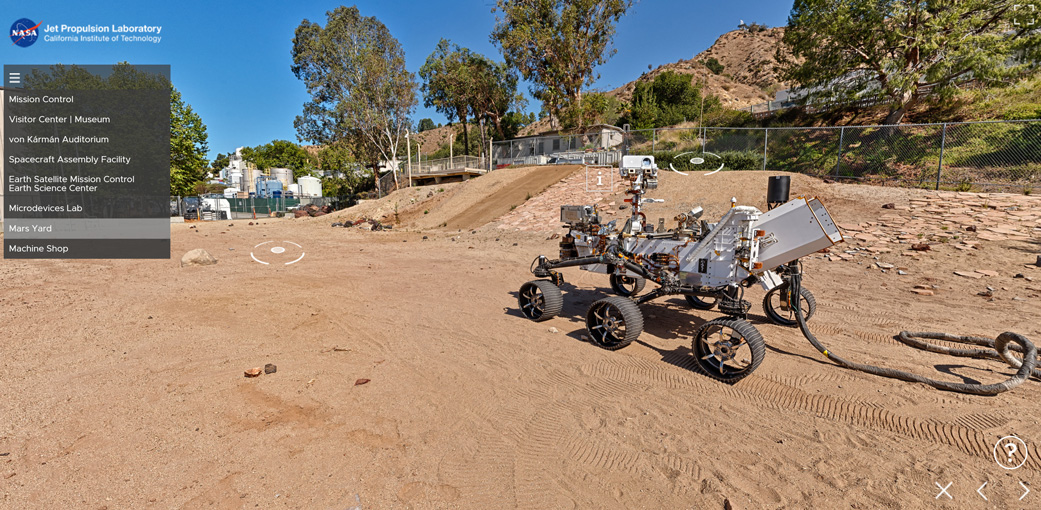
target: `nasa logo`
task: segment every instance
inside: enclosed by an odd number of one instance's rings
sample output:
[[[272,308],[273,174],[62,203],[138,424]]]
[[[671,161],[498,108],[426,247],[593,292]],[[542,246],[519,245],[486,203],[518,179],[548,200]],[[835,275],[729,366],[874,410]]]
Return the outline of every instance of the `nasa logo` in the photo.
[[[42,23],[34,23],[31,19],[23,18],[14,22],[11,27],[10,36],[13,44],[22,47],[28,47],[35,43],[38,37],[37,30]]]

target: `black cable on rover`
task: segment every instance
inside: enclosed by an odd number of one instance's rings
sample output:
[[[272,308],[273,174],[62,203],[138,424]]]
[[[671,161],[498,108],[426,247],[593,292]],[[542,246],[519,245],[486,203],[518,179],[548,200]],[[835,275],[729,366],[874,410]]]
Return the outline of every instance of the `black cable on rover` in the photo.
[[[996,395],[1020,385],[1032,376],[1041,381],[1041,371],[1037,370],[1038,354],[1036,346],[1022,335],[1010,332],[1001,333],[996,339],[954,335],[938,332],[917,332],[901,331],[896,337],[902,342],[915,348],[948,355],[981,359],[1003,360],[1019,370],[1014,376],[1002,382],[993,384],[974,384],[940,381],[908,372],[848,361],[826,348],[809,330],[801,308],[801,267],[796,263],[789,265],[790,283],[789,291],[794,299],[794,309],[799,326],[806,339],[828,359],[843,367],[885,377],[926,384],[942,390],[979,395]],[[929,339],[981,346],[986,349],[956,349],[928,343],[917,339]],[[1022,354],[1023,360],[1017,359],[1010,351]]]

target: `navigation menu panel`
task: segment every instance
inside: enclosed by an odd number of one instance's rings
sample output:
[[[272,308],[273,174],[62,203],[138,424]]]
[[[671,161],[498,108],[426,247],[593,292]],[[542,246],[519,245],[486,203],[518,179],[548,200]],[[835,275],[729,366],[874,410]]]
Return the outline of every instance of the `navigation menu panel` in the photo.
[[[44,66],[4,65],[5,76],[20,75],[20,83],[4,90],[2,111],[4,124],[3,235],[5,258],[170,258],[169,194],[170,184],[170,99],[169,66],[120,66]]]

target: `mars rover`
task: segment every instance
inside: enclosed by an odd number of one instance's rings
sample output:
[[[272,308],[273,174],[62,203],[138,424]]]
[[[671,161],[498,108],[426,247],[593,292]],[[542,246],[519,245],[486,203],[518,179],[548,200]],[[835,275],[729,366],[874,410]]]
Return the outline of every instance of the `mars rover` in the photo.
[[[796,325],[794,305],[800,307],[804,320],[812,315],[816,305],[811,293],[797,285],[799,299],[793,299],[789,276],[798,273],[797,259],[844,240],[823,204],[815,198],[788,199],[787,180],[776,186],[772,179],[767,202],[778,205],[764,213],[752,206],[738,206],[734,198],[728,211],[716,224],[701,220],[702,207],[675,216],[676,227],[667,231],[661,219],[656,229],[641,210],[641,203],[662,201],[643,197],[646,192],[657,188],[658,169],[652,156],[624,156],[618,170],[628,185],[626,202],[631,204],[631,217],[619,228],[615,219],[603,225],[595,206],[561,206],[561,219],[570,230],[561,240],[559,258],[537,257],[530,270],[538,279],[522,285],[517,301],[523,314],[534,321],[545,321],[560,313],[564,301],[559,287],[564,281],[557,269],[578,266],[585,270],[608,274],[612,289],[619,295],[595,301],[586,312],[586,329],[593,343],[608,350],[622,349],[636,339],[643,331],[644,319],[638,305],[663,296],[683,295],[692,307],[706,311],[715,307],[728,316],[708,321],[695,331],[692,350],[702,373],[729,384],[744,378],[762,363],[766,346],[760,332],[745,319],[751,304],[742,299],[744,288],[758,284],[768,291],[763,306],[768,317],[779,324]],[[639,296],[648,280],[659,287]]]

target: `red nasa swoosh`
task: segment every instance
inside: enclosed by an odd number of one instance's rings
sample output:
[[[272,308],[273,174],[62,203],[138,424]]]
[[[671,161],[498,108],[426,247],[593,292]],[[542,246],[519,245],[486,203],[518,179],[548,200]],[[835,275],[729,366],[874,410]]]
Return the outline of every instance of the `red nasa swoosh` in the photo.
[[[39,27],[42,23],[42,21],[35,26],[27,30],[23,31],[23,36],[21,37],[17,40],[11,44],[15,45],[21,40],[25,38],[24,32],[32,31]]]

